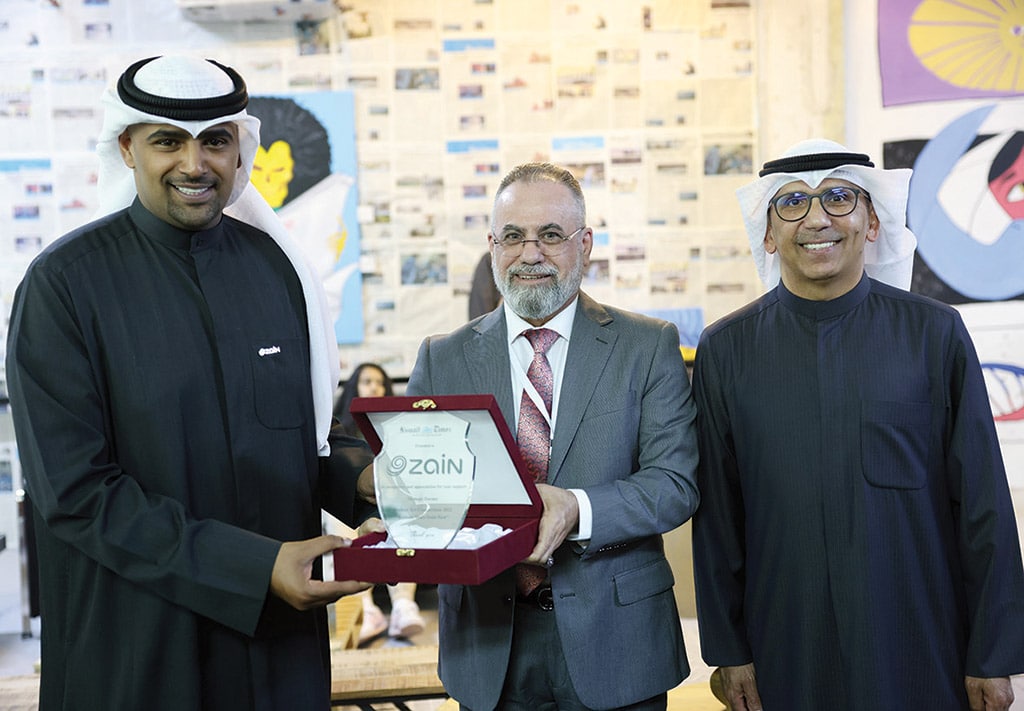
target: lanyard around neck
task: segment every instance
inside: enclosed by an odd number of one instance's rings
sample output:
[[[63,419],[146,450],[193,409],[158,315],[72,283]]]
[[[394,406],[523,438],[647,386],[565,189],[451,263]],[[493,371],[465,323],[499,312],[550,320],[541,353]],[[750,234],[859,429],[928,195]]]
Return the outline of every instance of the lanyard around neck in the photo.
[[[553,436],[554,427],[557,411],[557,388],[553,388],[552,397],[552,413],[548,412],[542,397],[529,377],[518,357],[511,358],[516,381],[521,387],[517,389],[525,392],[548,423],[549,429]],[[521,395],[517,402],[521,402]],[[554,371],[552,366],[553,376]]]

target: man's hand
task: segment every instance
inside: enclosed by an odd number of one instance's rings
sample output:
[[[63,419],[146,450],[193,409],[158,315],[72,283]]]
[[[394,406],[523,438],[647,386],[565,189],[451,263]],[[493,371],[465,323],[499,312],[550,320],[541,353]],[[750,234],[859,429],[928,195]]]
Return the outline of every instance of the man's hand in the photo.
[[[723,690],[729,711],[762,711],[762,705],[756,685],[756,676],[753,663],[740,666],[730,666],[720,667]]]
[[[382,533],[386,532],[386,527],[381,519],[375,517],[371,517],[362,523],[354,533],[354,537],[357,538],[373,533]]]
[[[323,581],[312,579],[314,560],[335,549],[349,546],[351,541],[338,536],[324,535],[309,540],[282,543],[274,564],[270,584],[270,591],[296,609],[306,610],[324,606],[342,597],[371,587],[369,583],[350,581]]]
[[[537,489],[542,501],[543,509],[539,524],[537,544],[529,557],[523,562],[546,567],[555,550],[579,526],[579,510],[577,498],[570,492],[558,487],[545,484],[537,484]]]
[[[1007,711],[1014,700],[1014,694],[1009,677],[989,678],[982,678],[967,676],[965,682],[969,704],[971,711]]]
[[[373,465],[371,462],[360,474],[357,480],[356,491],[357,495],[364,500],[371,503],[376,503],[375,487],[373,469]]]

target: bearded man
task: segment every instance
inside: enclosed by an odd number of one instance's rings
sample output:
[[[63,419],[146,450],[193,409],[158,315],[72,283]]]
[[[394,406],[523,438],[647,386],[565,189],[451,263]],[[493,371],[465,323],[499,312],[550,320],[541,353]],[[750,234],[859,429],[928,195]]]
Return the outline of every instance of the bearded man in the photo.
[[[662,535],[684,523],[697,507],[695,412],[677,329],[671,324],[597,303],[579,290],[594,240],[579,183],[569,171],[543,162],[515,167],[498,186],[488,238],[495,280],[504,301],[499,307],[447,335],[427,338],[421,346],[406,392],[413,395],[493,393],[537,484],[543,506],[536,547],[525,561],[479,586],[439,586],[440,676],[448,693],[466,709],[665,709],[668,691],[689,674],[673,589],[674,577],[664,553]]]

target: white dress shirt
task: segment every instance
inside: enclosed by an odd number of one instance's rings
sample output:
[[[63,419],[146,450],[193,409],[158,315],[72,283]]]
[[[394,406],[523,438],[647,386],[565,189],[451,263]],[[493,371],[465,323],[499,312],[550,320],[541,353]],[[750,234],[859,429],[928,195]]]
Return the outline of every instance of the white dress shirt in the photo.
[[[520,404],[524,391],[535,400],[542,415],[546,409],[526,374],[534,355],[533,347],[523,334],[527,330],[538,328],[532,325],[513,312],[506,301],[503,306],[506,319],[515,415],[515,422],[518,423]],[[561,390],[569,343],[576,311],[577,299],[574,299],[569,305],[541,327],[558,332],[559,336],[546,353],[553,375],[553,392],[550,431],[553,438],[557,421]],[[592,509],[587,494],[581,489],[566,489],[576,497],[579,507],[579,523],[577,531],[569,535],[569,540],[586,541],[591,537],[592,525]]]

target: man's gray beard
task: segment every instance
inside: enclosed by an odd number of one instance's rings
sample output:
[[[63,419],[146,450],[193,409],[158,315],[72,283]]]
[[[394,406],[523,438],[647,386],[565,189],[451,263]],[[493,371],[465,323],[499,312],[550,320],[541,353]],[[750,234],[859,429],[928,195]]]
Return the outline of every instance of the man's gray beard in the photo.
[[[492,272],[498,291],[516,314],[527,320],[542,320],[549,317],[575,296],[582,282],[584,260],[580,259],[564,280],[558,278],[557,270],[552,276],[554,280],[550,286],[541,287],[515,283],[511,270],[506,271],[504,279],[499,273],[497,265],[492,261]],[[549,274],[545,269],[532,271],[528,268],[519,267],[519,274]]]

